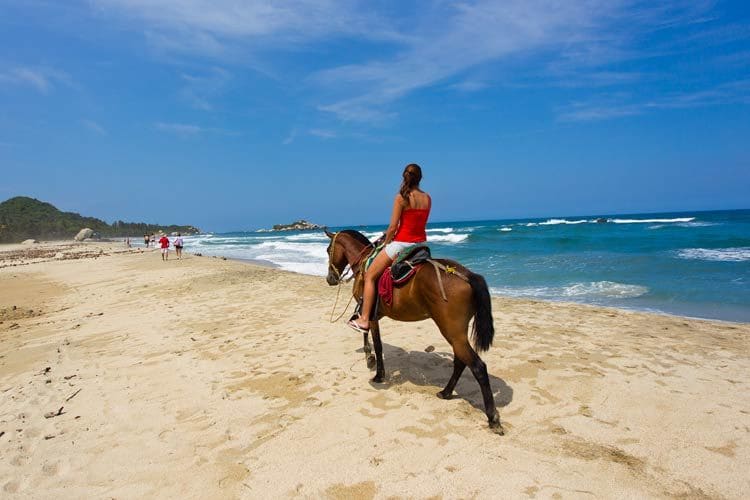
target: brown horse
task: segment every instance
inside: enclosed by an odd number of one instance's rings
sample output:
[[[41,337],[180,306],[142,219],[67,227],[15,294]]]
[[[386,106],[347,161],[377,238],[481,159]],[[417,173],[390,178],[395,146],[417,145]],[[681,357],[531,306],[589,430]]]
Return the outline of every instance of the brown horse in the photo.
[[[435,268],[429,263],[423,264],[409,282],[393,290],[393,299],[390,307],[381,300],[370,324],[375,350],[377,365],[373,382],[382,383],[385,375],[378,319],[386,316],[399,321],[417,321],[432,318],[454,351],[454,366],[453,373],[445,388],[436,394],[443,399],[451,399],[454,389],[465,367],[469,367],[480,386],[490,428],[499,434],[503,433],[490,384],[486,365],[476,353],[488,350],[494,337],[494,331],[490,296],[485,279],[453,261],[435,258],[438,263],[449,266],[465,277],[466,281],[454,273],[440,271],[447,302],[442,296]],[[365,236],[355,230],[345,230],[335,233],[326,232],[331,241],[328,247],[329,265],[327,283],[332,286],[340,284],[347,264],[356,278],[353,287],[353,297],[362,302],[364,263],[374,246]],[[469,342],[468,326],[473,317],[473,349]],[[371,352],[366,332],[364,338],[365,353]]]

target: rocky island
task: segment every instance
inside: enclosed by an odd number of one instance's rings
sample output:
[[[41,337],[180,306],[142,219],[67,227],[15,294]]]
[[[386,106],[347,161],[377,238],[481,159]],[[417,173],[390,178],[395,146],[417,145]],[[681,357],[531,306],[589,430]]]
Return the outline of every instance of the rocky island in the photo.
[[[317,225],[319,224],[312,223],[303,219],[301,219],[290,224],[278,224],[274,225],[270,231],[280,231],[303,230],[315,230],[324,229],[325,226]]]

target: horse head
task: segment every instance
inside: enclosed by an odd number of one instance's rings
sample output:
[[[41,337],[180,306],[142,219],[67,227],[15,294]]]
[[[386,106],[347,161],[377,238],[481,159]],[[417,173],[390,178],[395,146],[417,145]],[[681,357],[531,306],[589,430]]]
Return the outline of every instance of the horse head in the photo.
[[[335,286],[340,282],[346,266],[348,262],[346,258],[346,253],[343,245],[341,241],[337,242],[337,236],[341,233],[332,233],[325,229],[324,231],[327,237],[331,240],[327,248],[328,262],[328,271],[326,279],[327,283],[331,286]]]
[[[325,234],[331,241],[328,246],[327,250],[328,258],[328,273],[326,279],[327,283],[332,286],[338,285],[342,280],[347,265],[351,266],[355,271],[365,256],[365,254],[372,245],[366,237],[357,231],[351,230],[343,230],[335,233],[331,233],[326,229]]]

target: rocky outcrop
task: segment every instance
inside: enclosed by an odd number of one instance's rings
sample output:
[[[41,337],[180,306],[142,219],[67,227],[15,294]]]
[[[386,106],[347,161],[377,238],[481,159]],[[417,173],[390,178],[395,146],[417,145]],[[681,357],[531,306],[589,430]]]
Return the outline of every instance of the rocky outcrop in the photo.
[[[94,230],[93,230],[89,228],[82,228],[77,234],[74,238],[75,241],[82,241],[86,239],[91,238],[94,234]]]
[[[272,231],[280,231],[303,230],[317,230],[322,229],[325,227],[302,219],[286,225],[278,224],[273,226]]]

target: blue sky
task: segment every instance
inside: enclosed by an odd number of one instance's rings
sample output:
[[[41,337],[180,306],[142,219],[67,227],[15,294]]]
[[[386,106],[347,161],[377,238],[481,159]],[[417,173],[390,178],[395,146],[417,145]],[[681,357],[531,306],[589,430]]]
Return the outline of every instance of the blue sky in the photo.
[[[573,2],[510,1],[307,1],[168,0],[0,1],[0,200],[22,194],[48,201],[60,208],[106,219],[193,224],[212,231],[253,229],[302,218],[331,225],[386,224],[404,164],[417,161],[424,169],[423,187],[434,195],[433,221],[440,221],[750,207],[750,10],[746,2],[585,0]]]

